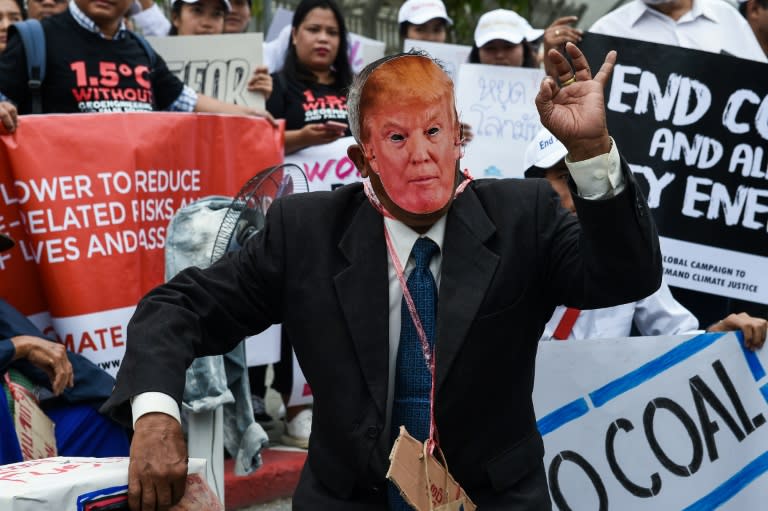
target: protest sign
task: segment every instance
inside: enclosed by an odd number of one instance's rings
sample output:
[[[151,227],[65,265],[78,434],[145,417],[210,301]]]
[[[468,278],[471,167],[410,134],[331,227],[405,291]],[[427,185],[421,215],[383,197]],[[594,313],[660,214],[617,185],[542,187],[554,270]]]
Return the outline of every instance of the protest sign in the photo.
[[[263,119],[237,116],[162,113],[138,114],[85,114],[74,116],[26,116],[13,135],[0,136],[0,199],[0,211],[6,231],[18,242],[7,254],[0,284],[1,293],[25,314],[40,313],[40,309],[25,308],[31,304],[44,305],[50,313],[54,335],[71,351],[85,356],[115,375],[125,348],[127,323],[140,297],[164,280],[164,249],[168,221],[177,209],[205,195],[233,196],[252,175],[282,161],[282,134]],[[39,277],[40,287],[29,286],[26,279],[32,266]],[[24,299],[24,294],[40,292],[42,299]]]
[[[237,34],[206,35],[206,37],[192,36],[154,37],[147,38],[151,45],[164,59],[170,71],[188,86],[197,92],[213,97],[227,103],[231,103],[264,109],[265,100],[263,94],[247,91],[247,85],[256,67],[262,64],[262,33],[243,33]]]
[[[460,120],[470,125],[475,138],[466,146],[461,165],[462,169],[467,168],[475,178],[495,177],[523,177],[524,152],[527,146],[541,128],[538,114],[534,101],[544,75],[542,70],[515,67],[474,64],[465,64],[460,67],[457,89],[457,104]]]
[[[89,511],[127,509],[128,464],[130,460],[126,457],[103,458],[53,457],[44,459],[0,466],[0,509],[7,511]],[[223,511],[224,507],[205,479],[206,460],[198,458],[189,458],[188,473],[184,498],[171,510],[200,511]]]
[[[285,156],[285,163],[291,163],[299,166],[308,179],[309,191],[331,190],[343,185],[356,182],[361,180],[361,176],[351,159],[347,155],[347,148],[355,142],[353,137],[345,137],[327,144],[313,146]]]
[[[661,235],[666,279],[670,285],[761,303],[768,303],[768,272],[764,271],[768,255],[768,157],[768,85],[764,80],[768,65],[724,55],[586,33],[581,45],[595,70],[609,49],[618,49],[618,60],[605,93],[609,130],[645,192]]]
[[[471,46],[442,43],[418,40],[406,39],[403,46],[403,50],[407,52],[413,49],[425,51],[431,56],[439,61],[446,72],[455,83],[457,81],[459,69],[463,64],[467,62],[471,50]]]
[[[349,33],[349,40],[348,57],[353,73],[358,73],[368,64],[375,61],[384,56],[386,46],[384,42],[373,39],[354,33]]]
[[[545,443],[544,461],[554,506],[558,509],[644,510],[648,509],[725,510],[761,509],[766,497],[768,462],[768,402],[768,351],[746,351],[740,333],[707,333],[696,336],[656,337],[589,341],[540,343],[537,361],[534,400],[539,428]]]

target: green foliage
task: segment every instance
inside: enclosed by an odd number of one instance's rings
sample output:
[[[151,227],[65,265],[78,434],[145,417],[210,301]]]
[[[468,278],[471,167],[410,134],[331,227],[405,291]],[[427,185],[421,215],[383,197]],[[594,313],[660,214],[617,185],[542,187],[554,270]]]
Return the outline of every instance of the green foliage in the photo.
[[[454,25],[452,28],[451,42],[458,44],[472,45],[474,31],[477,21],[482,14],[490,10],[497,8],[502,8],[514,10],[528,19],[529,15],[529,0],[500,0],[493,2],[478,0],[444,0],[449,16],[454,20]]]

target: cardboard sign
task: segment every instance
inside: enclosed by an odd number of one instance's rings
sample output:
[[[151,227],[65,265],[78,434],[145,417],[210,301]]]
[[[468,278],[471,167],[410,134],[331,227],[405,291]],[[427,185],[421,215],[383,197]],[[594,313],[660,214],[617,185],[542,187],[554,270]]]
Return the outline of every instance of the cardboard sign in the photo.
[[[22,460],[27,461],[56,456],[57,450],[53,423],[40,408],[34,395],[27,389],[11,380],[7,372],[4,379],[13,400],[14,418],[14,425],[22,455]]]
[[[580,45],[595,70],[609,49],[618,49],[618,59],[606,91],[608,129],[644,190],[662,238],[665,276],[670,285],[760,303],[768,303],[768,226],[768,87],[765,80],[768,64],[712,53],[587,33]]]
[[[390,465],[386,477],[392,481],[398,488],[405,501],[418,511],[475,511],[476,507],[450,473],[444,463],[440,463],[434,456],[427,453],[426,444],[418,441],[409,434],[404,426],[400,426],[400,432],[394,443],[390,456]]]
[[[213,97],[227,103],[231,103],[263,109],[266,102],[263,94],[247,91],[247,85],[256,67],[263,63],[262,52],[263,33],[243,33],[237,34],[210,35],[203,38],[196,36],[151,37],[147,38],[153,48],[163,57],[170,71],[188,86],[197,92]]]
[[[768,350],[746,351],[740,333],[707,333],[696,336],[654,337],[540,343],[537,359],[534,404],[545,447],[544,461],[553,503],[557,509],[643,510],[652,509],[700,510],[709,509],[729,510],[764,509],[768,485]]]
[[[96,114],[26,116],[15,134],[0,136],[0,217],[6,231],[17,241],[17,246],[2,255],[6,258],[1,270],[0,293],[26,315],[49,311],[53,330],[44,327],[70,350],[85,356],[112,374],[116,374],[125,349],[127,323],[140,297],[164,281],[164,249],[168,223],[177,209],[206,195],[234,196],[250,177],[282,160],[282,134],[262,118],[222,115],[158,113],[132,114]]]
[[[468,169],[475,178],[523,177],[524,155],[527,145],[542,128],[534,101],[544,75],[542,70],[477,64],[463,64],[460,69],[456,93],[458,113],[461,121],[470,125],[474,135],[473,140],[466,146],[461,165],[462,169]]]

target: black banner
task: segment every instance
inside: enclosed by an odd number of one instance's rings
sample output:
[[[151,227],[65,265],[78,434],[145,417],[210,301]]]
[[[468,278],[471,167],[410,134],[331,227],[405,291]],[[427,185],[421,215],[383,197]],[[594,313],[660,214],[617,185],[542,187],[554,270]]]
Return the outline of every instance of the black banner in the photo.
[[[605,92],[609,131],[643,187],[663,237],[760,256],[768,256],[768,73],[767,64],[712,53],[587,33],[580,46],[587,56],[593,72],[597,72],[607,52],[612,49],[618,50],[617,64]]]

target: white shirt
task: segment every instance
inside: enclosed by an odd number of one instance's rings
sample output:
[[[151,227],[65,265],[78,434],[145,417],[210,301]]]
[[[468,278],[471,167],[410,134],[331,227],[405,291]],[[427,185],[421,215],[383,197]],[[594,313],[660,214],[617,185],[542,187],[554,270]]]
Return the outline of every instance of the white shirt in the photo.
[[[670,17],[650,7],[640,0],[636,0],[610,12],[595,22],[589,30],[595,33],[706,51],[716,53],[725,53],[738,57],[763,62],[768,62],[750,26],[737,10],[722,0],[693,0],[692,9],[676,21]]]
[[[595,199],[612,196],[624,189],[624,180],[621,171],[620,158],[615,143],[612,143],[609,153],[579,162],[571,162],[566,157],[566,164],[573,177],[580,195],[586,198]],[[386,419],[386,427],[385,431],[389,431],[394,390],[394,380],[400,332],[402,290],[392,261],[388,253],[389,303],[389,370]],[[388,218],[384,218],[384,224],[389,230],[397,256],[404,268],[404,276],[406,280],[415,264],[410,258],[410,253],[415,242],[421,235],[398,220]],[[131,399],[133,423],[144,414],[152,412],[162,412],[172,416],[180,421],[180,414],[175,400],[169,395],[157,392],[144,392]],[[441,251],[431,259],[430,268],[439,291],[441,272],[442,252],[446,220],[444,216],[434,224],[423,236],[428,237],[440,247]],[[434,343],[440,343],[437,338]]]
[[[152,6],[133,15],[132,19],[136,27],[141,31],[144,36],[167,36],[171,28],[171,23],[162,12],[157,4],[153,2]]]
[[[699,324],[691,312],[674,299],[666,282],[663,281],[661,287],[652,295],[639,301],[606,308],[580,311],[567,340],[600,339],[629,337],[634,322],[642,335],[650,336],[657,335],[674,335],[698,332]],[[553,335],[567,308],[561,305],[556,308],[552,317],[545,326],[541,341],[554,340]]]

